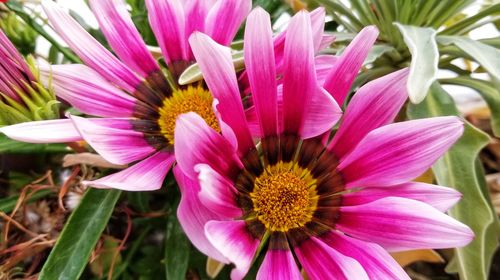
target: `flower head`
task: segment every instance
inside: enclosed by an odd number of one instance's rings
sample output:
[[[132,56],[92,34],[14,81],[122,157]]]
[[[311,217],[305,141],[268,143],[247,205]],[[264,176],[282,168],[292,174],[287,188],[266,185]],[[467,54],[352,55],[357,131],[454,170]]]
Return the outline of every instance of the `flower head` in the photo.
[[[407,69],[400,70],[364,85],[353,96],[331,141],[330,131],[342,115],[336,101],[342,103],[377,32],[374,28],[367,28],[337,61],[324,80],[318,80],[314,60],[314,44],[310,15],[306,12],[300,12],[292,18],[284,40],[283,75],[278,77],[269,16],[266,12],[258,8],[248,18],[245,33],[245,62],[255,114],[259,128],[259,145],[254,144],[237,87],[236,77],[228,51],[204,34],[196,33],[191,36],[190,42],[209,89],[218,100],[217,109],[222,121],[221,133],[213,129],[196,113],[187,113],[178,118],[175,130],[175,151],[178,164],[174,172],[181,188],[182,198],[178,211],[179,219],[187,235],[198,249],[217,260],[236,265],[231,275],[234,280],[243,278],[259,254],[265,254],[257,274],[257,279],[302,279],[299,267],[312,279],[410,279],[386,251],[465,246],[474,236],[469,228],[443,213],[459,200],[460,194],[448,188],[411,181],[431,166],[463,133],[463,123],[456,117],[433,118],[391,124],[406,99]]]
[[[50,88],[50,84],[46,87],[42,86],[39,80],[38,70],[35,65],[34,59],[29,56],[26,62],[24,59],[7,37],[1,29],[0,31],[0,126],[7,125],[36,120],[52,119],[58,117],[58,103],[55,99],[55,95]]]

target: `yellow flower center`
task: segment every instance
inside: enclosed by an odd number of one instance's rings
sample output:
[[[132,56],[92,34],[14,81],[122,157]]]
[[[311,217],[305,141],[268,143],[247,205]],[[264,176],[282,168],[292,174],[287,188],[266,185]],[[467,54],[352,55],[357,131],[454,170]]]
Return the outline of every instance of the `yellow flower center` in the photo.
[[[301,168],[295,163],[283,163],[281,162],[273,166],[268,166],[264,171],[254,182],[254,188],[250,196],[252,200],[254,208],[258,218],[269,230],[285,232],[291,229],[303,226],[312,219],[313,215],[318,203],[318,197],[316,189],[316,182],[309,170]]]
[[[178,116],[184,113],[193,112],[201,116],[209,126],[220,132],[217,119],[213,111],[212,106],[213,98],[209,91],[200,85],[196,86],[188,86],[187,88],[175,90],[171,97],[165,99],[162,106],[159,110],[159,115],[158,124],[162,133],[172,146],[174,143],[174,133],[176,120]]]

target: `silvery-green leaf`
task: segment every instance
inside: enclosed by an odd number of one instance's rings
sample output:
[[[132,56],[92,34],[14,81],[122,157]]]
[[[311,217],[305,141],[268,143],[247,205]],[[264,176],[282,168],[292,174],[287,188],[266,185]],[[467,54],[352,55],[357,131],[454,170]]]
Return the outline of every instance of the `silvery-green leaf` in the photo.
[[[390,51],[394,51],[396,49],[395,48],[389,45],[381,44],[380,45],[376,45],[372,48],[368,54],[368,55],[363,64],[364,65],[366,65],[372,63],[384,54]]]
[[[400,31],[409,50],[412,56],[412,58],[407,86],[409,97],[412,103],[416,104],[421,102],[425,97],[430,87],[437,77],[439,56],[436,40],[435,41],[436,31],[431,28],[425,28],[413,26],[403,25],[399,23],[394,23]]]
[[[179,78],[178,83],[181,85],[185,85],[202,80],[203,76],[199,67],[197,63],[195,63],[187,68],[181,75]],[[234,66],[236,70],[240,70],[243,69],[244,65],[244,61],[243,52],[236,52],[232,54],[232,58]]]
[[[465,37],[457,36],[438,36],[437,39],[440,44],[447,45],[453,44],[459,48],[466,53],[476,61],[490,73],[494,77],[497,79],[500,79],[500,50],[496,48],[471,39]]]

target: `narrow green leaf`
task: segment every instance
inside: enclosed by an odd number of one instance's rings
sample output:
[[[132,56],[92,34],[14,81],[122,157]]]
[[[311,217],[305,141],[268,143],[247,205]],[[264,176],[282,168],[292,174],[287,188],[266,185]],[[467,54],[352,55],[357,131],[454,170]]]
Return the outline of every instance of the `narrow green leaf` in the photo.
[[[4,134],[0,134],[0,153],[19,154],[45,153],[66,153],[70,151],[65,144],[38,144],[34,145],[34,144],[15,141],[10,139],[6,136]]]
[[[467,280],[488,279],[488,274],[493,255],[498,244],[496,231],[498,224],[498,220],[490,201],[484,180],[484,171],[477,166],[479,152],[488,142],[489,138],[486,134],[466,122],[464,134],[446,154],[434,164],[432,168],[438,183],[445,186],[453,187],[463,194],[462,200],[448,212],[451,216],[468,225],[475,232],[475,239],[465,247],[455,249],[455,259],[456,269],[450,271],[459,273],[461,279]],[[408,106],[408,116],[412,119],[448,115],[459,115],[453,101],[446,91],[436,82],[431,88],[429,95],[421,104]]]
[[[180,85],[185,85],[202,80],[203,76],[200,69],[198,64],[196,63],[189,67],[183,72],[179,78],[179,81],[178,81]],[[236,70],[240,70],[244,68],[244,63],[243,52],[237,52],[232,55],[233,61],[234,66]]]
[[[180,280],[185,279],[189,261],[190,244],[179,223],[175,215],[170,215],[168,220],[165,241],[165,261],[166,279],[171,280]]]
[[[19,198],[19,195],[9,197],[0,199],[0,212],[8,213],[14,210],[16,204]],[[28,202],[32,202],[50,195],[54,193],[52,190],[40,190],[32,195],[29,199]]]
[[[500,49],[495,48],[477,41],[470,39],[466,37],[456,36],[438,36],[437,39],[439,43],[445,45],[449,45],[453,44],[465,52],[482,66],[496,79],[500,79]]]
[[[439,32],[440,35],[444,35],[463,34],[462,30],[488,16],[500,13],[500,3],[497,3],[482,10],[476,14],[472,16],[467,17],[459,21]]]
[[[102,232],[106,226],[121,193],[119,190],[103,190],[91,188],[87,190],[80,204],[71,215],[65,226],[41,271],[39,278],[41,280],[68,280],[79,279],[88,262],[90,256],[93,249],[100,237]]]
[[[366,65],[372,63],[380,57],[386,53],[391,51],[395,51],[397,50],[393,47],[389,45],[382,44],[378,44],[373,47],[372,48],[368,54],[368,55],[363,64],[364,65]]]
[[[404,40],[407,45],[412,57],[410,68],[410,72],[407,84],[408,93],[411,102],[416,104],[421,102],[425,97],[430,87],[437,77],[439,57],[439,54],[436,41],[435,42],[436,31],[431,28],[425,28],[413,26],[403,25],[399,23],[395,23],[403,36]]]
[[[482,80],[476,79],[466,76],[459,76],[459,77],[447,79],[441,79],[440,82],[444,84],[448,84],[459,85],[469,87],[474,89],[480,93],[488,105],[490,109],[491,113],[491,123],[493,132],[495,136],[500,137],[500,92],[492,83]]]

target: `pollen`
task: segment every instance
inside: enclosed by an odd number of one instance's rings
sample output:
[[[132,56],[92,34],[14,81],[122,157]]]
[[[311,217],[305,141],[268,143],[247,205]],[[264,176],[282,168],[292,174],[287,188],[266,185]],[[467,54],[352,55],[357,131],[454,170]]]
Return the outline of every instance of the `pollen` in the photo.
[[[174,145],[174,133],[176,120],[178,116],[184,113],[193,112],[201,116],[209,126],[220,132],[217,120],[212,108],[213,98],[209,91],[199,84],[198,86],[189,86],[183,89],[179,89],[173,92],[172,96],[164,100],[162,106],[159,110],[158,124],[161,132],[168,141],[170,145]]]
[[[263,173],[254,181],[254,188],[250,196],[253,203],[253,209],[259,220],[265,225],[268,230],[275,231],[286,232],[291,229],[304,226],[307,222],[311,221],[313,214],[317,207],[318,197],[316,190],[316,181],[308,170],[300,168],[297,164],[289,163],[279,163],[275,165],[267,167]]]

